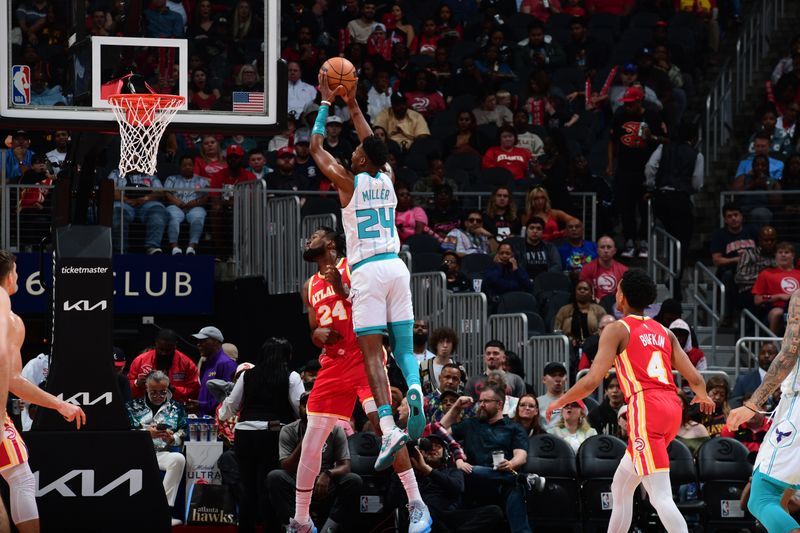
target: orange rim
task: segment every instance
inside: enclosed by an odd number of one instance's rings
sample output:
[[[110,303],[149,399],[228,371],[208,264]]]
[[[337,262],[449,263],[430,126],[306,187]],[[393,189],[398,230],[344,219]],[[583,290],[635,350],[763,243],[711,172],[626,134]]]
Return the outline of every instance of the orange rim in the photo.
[[[113,105],[120,107],[124,107],[129,102],[139,102],[143,103],[145,107],[157,106],[161,108],[172,108],[183,104],[185,98],[179,95],[144,93],[133,93],[129,94],[118,94],[110,95],[107,100]]]

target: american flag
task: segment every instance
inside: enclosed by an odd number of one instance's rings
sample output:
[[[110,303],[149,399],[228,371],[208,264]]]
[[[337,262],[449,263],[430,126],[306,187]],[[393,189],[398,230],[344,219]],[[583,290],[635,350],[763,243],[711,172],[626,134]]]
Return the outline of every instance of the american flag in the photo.
[[[233,92],[232,96],[233,100],[233,113],[264,113],[265,96],[263,92]]]

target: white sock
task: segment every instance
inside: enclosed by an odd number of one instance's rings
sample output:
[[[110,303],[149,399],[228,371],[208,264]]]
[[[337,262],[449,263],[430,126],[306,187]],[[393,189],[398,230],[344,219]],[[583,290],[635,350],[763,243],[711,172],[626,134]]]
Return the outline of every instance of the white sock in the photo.
[[[623,457],[615,473],[611,486],[613,506],[608,529],[608,533],[626,533],[629,531],[632,518],[633,508],[633,495],[641,480],[635,470],[630,456],[626,453]]]
[[[398,475],[403,485],[406,492],[409,503],[413,501],[422,501],[417,482],[412,468],[406,471],[398,473]]]
[[[643,477],[642,482],[647,491],[650,502],[656,510],[662,524],[668,533],[688,533],[688,528],[686,522],[673,500],[669,472],[661,471]]]
[[[381,429],[382,434],[386,435],[393,430],[396,426],[395,422],[393,417],[389,415],[385,415],[380,417],[379,422]]]
[[[334,418],[321,416],[309,415],[306,432],[303,439],[301,455],[298,466],[296,480],[296,506],[294,519],[300,524],[306,524],[310,522],[309,510],[315,482],[321,467],[322,450],[329,434],[337,422]]]

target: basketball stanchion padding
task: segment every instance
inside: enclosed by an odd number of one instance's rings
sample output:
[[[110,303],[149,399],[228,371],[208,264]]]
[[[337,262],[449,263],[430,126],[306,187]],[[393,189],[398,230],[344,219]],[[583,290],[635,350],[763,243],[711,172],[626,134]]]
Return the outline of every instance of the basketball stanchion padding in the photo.
[[[185,101],[183,96],[149,93],[133,93],[131,94],[116,94],[109,96],[108,101],[112,106],[116,118],[119,124],[121,143],[119,169],[120,175],[124,176],[131,171],[155,176],[158,146],[166,128]]]

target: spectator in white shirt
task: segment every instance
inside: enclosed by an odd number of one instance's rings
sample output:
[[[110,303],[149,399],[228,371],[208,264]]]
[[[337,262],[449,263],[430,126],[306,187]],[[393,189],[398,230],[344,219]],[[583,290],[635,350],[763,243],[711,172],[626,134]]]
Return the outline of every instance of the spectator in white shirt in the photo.
[[[70,137],[69,132],[65,130],[56,130],[53,134],[53,139],[56,145],[56,148],[46,153],[47,158],[53,168],[54,174],[57,174],[61,170],[67,154]]]
[[[288,113],[296,119],[300,117],[305,107],[315,99],[317,92],[315,88],[309,84],[302,81],[301,78],[302,73],[300,63],[292,61],[288,63]]]
[[[385,71],[379,71],[375,76],[373,86],[368,92],[367,101],[368,99],[368,107],[367,111],[371,119],[374,120],[380,112],[391,106],[391,100],[392,90],[389,86],[389,73]]]

